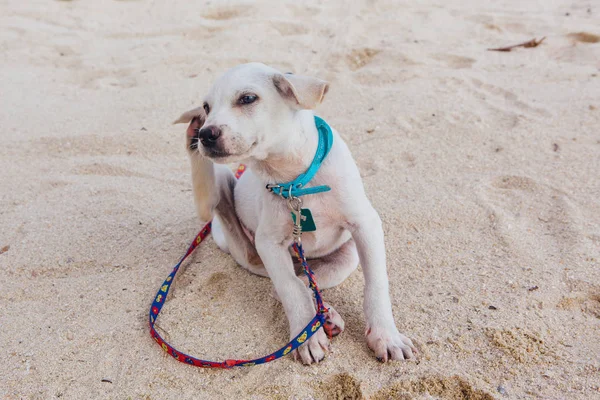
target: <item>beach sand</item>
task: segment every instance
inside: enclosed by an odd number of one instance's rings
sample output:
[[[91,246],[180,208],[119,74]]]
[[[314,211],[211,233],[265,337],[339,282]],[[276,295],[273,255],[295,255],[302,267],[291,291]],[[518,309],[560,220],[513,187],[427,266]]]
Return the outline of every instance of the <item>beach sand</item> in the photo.
[[[247,399],[599,399],[600,393],[600,40],[600,6],[592,1],[421,1],[197,2],[183,1],[29,1],[7,0],[0,2],[0,355],[0,399]],[[146,316],[154,294],[200,227],[194,210],[183,126],[170,123],[184,111],[200,105],[210,83],[228,67],[256,60],[286,71],[328,79],[331,90],[317,112],[341,133],[353,152],[369,196],[384,221],[393,309],[399,329],[412,338],[422,353],[418,362],[378,363],[365,345],[362,306],[363,277],[359,270],[339,286],[323,293],[346,321],[346,331],[332,341],[332,351],[322,363],[307,368],[289,357],[263,366],[229,370],[202,370],[177,362],[163,352],[149,336]],[[289,337],[282,306],[271,297],[271,283],[242,269],[209,238],[181,271],[158,323],[160,330],[177,348],[210,359],[258,357],[283,345]],[[486,50],[546,36],[540,46],[498,53]]]

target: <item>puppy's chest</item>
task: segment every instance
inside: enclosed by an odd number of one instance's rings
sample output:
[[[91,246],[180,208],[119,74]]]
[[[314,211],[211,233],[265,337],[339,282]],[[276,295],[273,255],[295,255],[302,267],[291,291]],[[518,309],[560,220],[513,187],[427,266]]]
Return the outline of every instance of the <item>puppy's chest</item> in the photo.
[[[304,198],[302,207],[303,211],[301,218],[303,227],[306,225],[308,229],[313,222],[315,229],[309,229],[315,233],[321,231],[339,227],[342,219],[338,207],[333,199],[326,199],[327,194],[316,194],[316,195],[307,196]],[[305,228],[305,232],[310,230]]]
[[[255,240],[255,234],[261,221],[269,226],[264,227],[272,233],[276,232],[281,235],[281,240],[291,237],[293,226],[293,220],[292,213],[287,205],[287,200],[266,191],[263,183],[249,170],[238,183],[235,189],[235,206],[237,215],[246,234],[251,240]],[[315,252],[324,254],[333,249],[346,237],[343,227],[345,223],[334,191],[302,196],[302,208],[310,210],[315,227],[315,231],[304,231],[302,237],[305,250],[309,256]]]
[[[323,194],[312,195],[310,200],[307,195],[303,202],[303,209],[309,210],[316,229],[309,231],[303,230],[302,239],[305,250],[308,256],[317,256],[322,254],[326,254],[338,247],[341,242],[347,240],[345,231],[343,227],[343,219],[334,200],[326,198],[327,193]],[[310,225],[309,221],[303,221],[303,225],[307,224]],[[292,219],[290,213],[290,220]]]
[[[335,198],[328,196],[328,193],[302,196],[302,210],[300,215],[291,211],[285,205],[283,216],[280,215],[277,221],[281,224],[283,229],[287,230],[291,233],[297,217],[300,217],[303,235],[303,241],[310,240],[316,241],[329,239],[330,236],[338,234],[342,224],[342,218],[339,209],[335,202]],[[284,205],[287,200],[280,199]]]

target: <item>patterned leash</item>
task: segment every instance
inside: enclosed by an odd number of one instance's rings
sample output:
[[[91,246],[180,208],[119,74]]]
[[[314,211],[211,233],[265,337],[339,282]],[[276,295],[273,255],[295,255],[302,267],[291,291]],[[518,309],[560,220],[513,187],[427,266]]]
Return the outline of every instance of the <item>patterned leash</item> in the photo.
[[[299,235],[297,235],[293,247],[296,256],[301,263],[309,282],[309,286],[313,291],[317,307],[317,312],[315,316],[300,333],[287,344],[276,351],[264,357],[248,360],[229,359],[221,362],[210,361],[199,359],[179,351],[163,339],[155,328],[155,322],[165,303],[166,298],[176,275],[181,265],[184,261],[210,233],[211,229],[210,221],[197,235],[185,254],[175,266],[157,293],[150,309],[149,316],[149,324],[151,336],[169,355],[181,362],[199,367],[210,368],[230,368],[236,366],[251,366],[265,363],[283,357],[304,343],[324,325],[326,314],[328,310],[324,305],[312,271],[308,265],[302,247]],[[245,166],[240,164],[235,175],[238,180],[245,170]],[[300,218],[295,220],[299,225]]]

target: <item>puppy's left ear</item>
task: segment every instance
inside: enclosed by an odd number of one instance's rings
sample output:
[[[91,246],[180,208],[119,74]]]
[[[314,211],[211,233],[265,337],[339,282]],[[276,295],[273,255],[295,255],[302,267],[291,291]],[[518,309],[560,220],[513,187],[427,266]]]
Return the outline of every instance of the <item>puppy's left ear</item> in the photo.
[[[273,76],[273,82],[277,90],[283,98],[295,107],[301,109],[313,109],[322,102],[329,88],[329,84],[325,81],[315,78],[306,76],[286,74],[287,75],[279,74]]]
[[[185,112],[176,120],[172,123],[175,124],[184,123],[188,123],[194,119],[194,118],[199,117],[202,121],[203,123],[206,118],[206,113],[203,107],[199,107]]]
[[[193,138],[195,129],[199,129],[203,126],[206,119],[206,113],[203,107],[199,107],[188,111],[182,114],[178,119],[173,122],[173,124],[185,123],[189,123],[186,133],[187,133],[188,138]]]

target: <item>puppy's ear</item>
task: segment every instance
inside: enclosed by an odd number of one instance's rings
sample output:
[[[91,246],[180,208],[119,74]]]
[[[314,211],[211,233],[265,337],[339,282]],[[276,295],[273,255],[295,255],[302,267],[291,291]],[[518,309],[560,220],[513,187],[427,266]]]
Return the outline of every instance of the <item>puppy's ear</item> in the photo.
[[[185,123],[189,123],[192,119],[199,116],[203,123],[206,118],[206,113],[203,107],[199,107],[194,109],[187,111],[181,115],[178,119],[173,122],[173,124]]]
[[[178,119],[173,122],[173,124],[186,123],[190,123],[187,129],[187,137],[194,137],[194,130],[202,127],[206,119],[206,113],[203,107],[199,107],[188,111],[182,114]]]
[[[273,82],[277,90],[284,99],[289,102],[295,107],[301,109],[313,109],[323,101],[323,99],[329,88],[329,84],[322,80],[316,78],[304,76],[287,74],[285,76],[281,74],[273,75]]]

